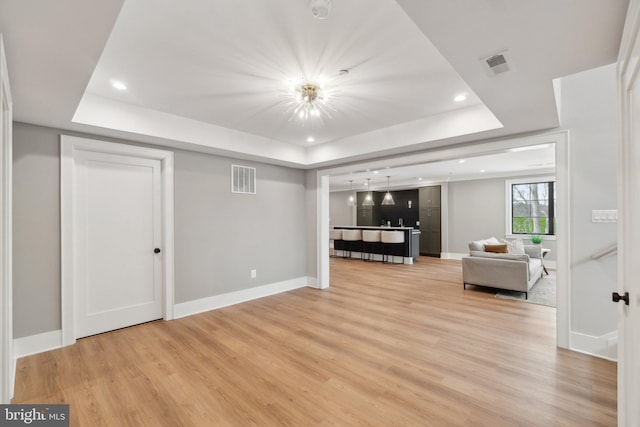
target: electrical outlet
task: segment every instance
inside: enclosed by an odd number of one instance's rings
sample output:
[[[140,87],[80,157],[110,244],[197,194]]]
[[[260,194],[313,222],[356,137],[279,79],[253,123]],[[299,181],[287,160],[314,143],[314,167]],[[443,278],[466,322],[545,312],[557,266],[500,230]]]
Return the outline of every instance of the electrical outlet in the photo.
[[[251,273],[251,278],[256,278],[257,276],[257,270],[253,269],[252,269],[250,273]]]

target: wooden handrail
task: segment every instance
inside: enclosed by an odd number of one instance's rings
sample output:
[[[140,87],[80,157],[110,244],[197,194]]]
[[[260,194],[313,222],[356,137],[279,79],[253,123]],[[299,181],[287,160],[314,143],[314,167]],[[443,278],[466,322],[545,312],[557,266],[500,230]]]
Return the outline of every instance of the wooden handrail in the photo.
[[[616,253],[617,251],[617,243],[604,249],[592,255],[591,258],[592,260],[596,260],[604,257],[610,254]]]

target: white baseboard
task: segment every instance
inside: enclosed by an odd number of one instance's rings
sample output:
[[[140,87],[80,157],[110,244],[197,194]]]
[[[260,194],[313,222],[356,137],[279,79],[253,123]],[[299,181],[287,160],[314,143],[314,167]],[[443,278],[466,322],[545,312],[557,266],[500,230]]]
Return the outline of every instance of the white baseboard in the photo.
[[[571,332],[570,343],[570,349],[582,353],[601,358],[612,361],[617,361],[617,352],[618,332],[614,331],[601,336],[592,336],[575,332]]]
[[[443,259],[447,259],[460,260],[464,257],[469,256],[469,254],[467,253],[441,253],[441,258]]]
[[[318,279],[315,277],[313,277],[307,276],[306,279],[307,286],[310,287],[318,289],[321,289],[318,283]]]
[[[390,263],[404,264],[411,265],[415,263],[412,257],[401,257],[400,255],[392,256],[390,255],[394,261],[390,261]],[[383,254],[370,254],[366,253],[365,255],[373,260],[382,262],[383,258]],[[357,259],[362,259],[363,254],[360,252],[352,251],[350,258]],[[334,253],[335,256],[340,257],[344,257],[344,251],[340,250],[336,250]],[[402,258],[402,262],[399,262],[400,258]]]
[[[248,301],[308,286],[308,277],[301,277],[294,279],[260,286],[224,294],[181,303],[174,305],[174,319],[180,318]]]
[[[14,357],[15,359],[63,347],[62,346],[62,330],[56,330],[35,335],[14,339]]]

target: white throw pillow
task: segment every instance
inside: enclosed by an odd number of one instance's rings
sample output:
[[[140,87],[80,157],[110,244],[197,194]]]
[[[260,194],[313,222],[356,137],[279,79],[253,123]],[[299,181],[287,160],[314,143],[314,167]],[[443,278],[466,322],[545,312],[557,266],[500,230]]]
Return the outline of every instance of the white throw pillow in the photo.
[[[484,251],[484,245],[487,244],[500,244],[500,241],[496,238],[494,237],[490,237],[492,238],[487,239],[469,242],[469,250],[472,251]]]
[[[510,254],[521,255],[525,254],[524,245],[522,239],[517,239],[510,241],[504,240],[501,242],[507,244],[508,253]]]

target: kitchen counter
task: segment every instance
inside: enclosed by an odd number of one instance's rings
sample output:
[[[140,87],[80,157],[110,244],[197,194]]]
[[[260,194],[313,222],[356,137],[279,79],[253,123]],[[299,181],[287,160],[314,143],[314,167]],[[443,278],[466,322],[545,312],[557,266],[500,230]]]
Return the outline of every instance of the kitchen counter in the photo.
[[[393,248],[391,253],[397,257],[403,257],[403,264],[412,264],[419,254],[419,244],[420,230],[411,227],[375,226],[340,226],[336,225],[331,228],[336,229],[351,229],[370,230],[393,231],[401,231],[405,233],[405,241],[403,245],[398,245]],[[367,253],[372,252],[374,260],[382,260],[382,244],[375,244],[367,247]],[[350,253],[352,258],[361,258],[363,250],[362,242],[353,242]],[[339,240],[334,242],[334,252],[336,256],[344,256],[346,247],[344,241]]]

